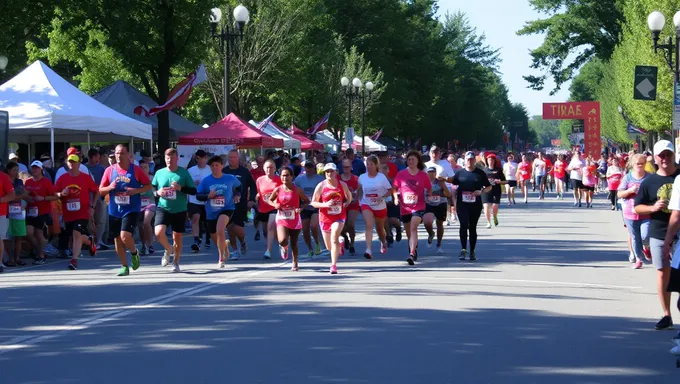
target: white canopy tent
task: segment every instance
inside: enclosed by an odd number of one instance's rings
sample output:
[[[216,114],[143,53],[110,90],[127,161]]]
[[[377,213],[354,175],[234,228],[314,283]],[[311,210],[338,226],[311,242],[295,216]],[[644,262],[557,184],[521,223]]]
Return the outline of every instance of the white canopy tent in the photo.
[[[10,80],[0,86],[0,109],[9,112],[9,142],[18,142],[30,144],[38,142],[51,142],[51,154],[54,159],[54,142],[80,142],[84,141],[107,142],[127,140],[131,142],[133,138],[152,140],[152,126],[119,113],[95,100],[61,77],[41,61],[36,61]]]
[[[284,149],[292,149],[301,150],[301,145],[300,141],[294,138],[278,129],[270,123],[263,129],[264,133],[275,138],[279,138],[283,140],[284,144]],[[256,127],[260,124],[254,121],[255,120],[250,120],[249,123]]]
[[[380,144],[373,140],[369,136],[365,136],[364,139],[365,148],[367,153],[383,151],[387,151],[387,146]],[[354,136],[353,140],[352,147],[355,151],[361,151],[362,147],[362,141],[360,136]],[[347,140],[343,140],[342,146],[342,150],[348,150],[348,145],[346,141]]]

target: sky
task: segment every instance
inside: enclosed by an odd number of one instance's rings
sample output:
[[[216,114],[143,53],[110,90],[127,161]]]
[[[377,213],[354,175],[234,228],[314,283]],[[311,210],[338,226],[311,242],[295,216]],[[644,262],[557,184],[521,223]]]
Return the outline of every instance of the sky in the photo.
[[[547,17],[534,11],[527,0],[439,0],[439,13],[441,17],[448,12],[453,13],[461,11],[467,15],[471,25],[477,28],[478,34],[485,33],[488,45],[494,48],[500,48],[502,80],[509,90],[509,97],[512,102],[520,102],[527,108],[530,116],[542,114],[542,102],[565,102],[569,96],[569,83],[564,84],[561,91],[550,97],[550,92],[554,86],[553,81],[547,81],[544,90],[538,92],[527,87],[528,83],[521,77],[529,74],[540,75],[541,71],[530,68],[531,58],[529,51],[541,45],[543,40],[543,35],[518,36],[516,32],[528,21]]]

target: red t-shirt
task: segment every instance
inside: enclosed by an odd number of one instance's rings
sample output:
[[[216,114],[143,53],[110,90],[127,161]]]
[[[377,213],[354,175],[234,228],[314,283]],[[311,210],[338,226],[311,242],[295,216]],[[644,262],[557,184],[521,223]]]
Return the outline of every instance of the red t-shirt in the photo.
[[[562,161],[558,160],[555,164],[554,171],[554,177],[560,179],[564,178],[566,175],[566,163]]]
[[[14,190],[12,182],[9,176],[5,172],[0,172],[0,198],[5,196]],[[6,202],[4,203],[0,203],[0,216],[8,216],[8,203]]]
[[[91,176],[82,172],[77,176],[73,176],[68,173],[61,176],[57,181],[55,188],[56,191],[60,192],[67,188],[70,192],[69,195],[65,196],[61,199],[63,216],[64,222],[72,222],[78,220],[90,220],[89,210],[90,206],[90,193],[98,192],[98,188],[95,184]]]
[[[393,180],[397,175],[399,171],[399,170],[397,166],[394,162],[390,161],[387,162],[388,168],[389,168],[387,177],[391,180]]]
[[[47,177],[41,177],[40,180],[36,181],[32,178],[25,181],[25,188],[31,197],[39,196],[44,197],[50,196],[54,194],[55,190],[53,185]],[[52,201],[43,201],[37,202],[32,202],[27,204],[27,213],[28,217],[36,217],[31,214],[36,212],[33,209],[37,208],[37,215],[42,215],[49,214],[52,210]]]
[[[273,211],[275,208],[264,202],[269,200],[273,191],[282,184],[280,177],[275,175],[271,180],[267,177],[263,176],[257,179],[256,183],[257,189],[259,195],[258,208],[259,213],[267,213]]]
[[[426,172],[420,171],[415,175],[411,175],[408,169],[404,169],[398,173],[393,182],[393,186],[400,193],[399,200],[400,211],[403,216],[418,211],[425,210],[425,199],[426,191],[432,189],[431,182]]]
[[[350,180],[344,180],[340,174],[337,174],[336,177],[339,180],[344,182],[347,186],[352,196],[352,203],[349,204],[348,209],[359,210],[359,201],[357,200],[358,178],[356,175],[351,175]]]
[[[258,178],[265,175],[265,174],[264,170],[260,167],[259,167],[255,169],[251,169],[250,171],[253,178],[253,180],[258,180]]]
[[[531,164],[528,162],[521,162],[518,167],[520,176],[522,180],[529,180],[531,177]]]

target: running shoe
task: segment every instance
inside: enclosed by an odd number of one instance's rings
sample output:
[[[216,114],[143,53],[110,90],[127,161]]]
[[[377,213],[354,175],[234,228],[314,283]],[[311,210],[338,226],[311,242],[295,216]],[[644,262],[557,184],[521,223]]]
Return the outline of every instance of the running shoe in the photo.
[[[180,272],[180,266],[177,264],[173,264],[172,273],[176,273]]]
[[[225,264],[224,259],[220,258],[218,262],[218,268],[225,268]]]
[[[140,264],[139,252],[135,249],[135,254],[131,253],[132,268],[133,270],[137,270],[139,268]]]
[[[384,241],[382,243],[381,241],[381,246],[380,250],[381,254],[386,254],[387,250],[387,243],[388,242]]]
[[[428,236],[427,240],[428,248],[431,248],[435,235],[435,233],[433,232],[428,232]]]
[[[37,258],[33,263],[33,265],[42,265],[46,264],[46,258]]]
[[[669,329],[673,327],[673,324],[671,316],[665,316],[660,319],[660,320],[655,326],[656,331],[657,330],[662,330]]]
[[[406,259],[408,260],[406,260],[408,264],[412,266],[415,265],[415,259],[414,261],[413,255],[411,255]]]
[[[147,254],[147,248],[144,246],[143,245],[139,251],[140,255],[142,256],[146,256]]]
[[[314,254],[314,251],[310,250],[307,255],[309,259],[310,258],[313,258]]]
[[[68,265],[68,268],[71,270],[77,270],[78,266],[78,264],[77,259],[71,259],[71,260]]]
[[[205,245],[204,244],[205,249],[210,249],[211,245],[211,241],[210,238],[206,238]]]
[[[651,253],[649,249],[650,248],[643,247],[643,253],[645,257],[648,261],[650,261],[652,260]]]
[[[248,247],[245,241],[241,241],[243,242],[240,242],[241,252],[242,255],[246,255],[247,251],[248,251]]]
[[[90,241],[89,247],[88,245],[89,255],[92,257],[96,255],[97,251],[97,249],[93,236],[88,236],[88,240]]]
[[[161,265],[162,267],[166,267],[169,264],[171,255],[175,252],[172,251],[168,252],[169,251],[165,250],[161,261]]]
[[[466,249],[462,249],[460,252],[459,256],[459,260],[463,261],[466,260],[467,256],[467,251]]]
[[[288,247],[280,247],[280,256],[283,260],[287,260],[289,256],[288,255]]]
[[[291,271],[299,271],[299,268],[297,264],[295,264],[291,267]]]
[[[633,266],[633,269],[641,269],[643,266],[643,264],[641,260],[637,260]]]
[[[396,233],[396,238],[395,238],[397,242],[400,242],[402,239],[402,231],[401,227],[398,227]]]
[[[332,265],[330,268],[330,274],[335,274],[339,273],[337,271],[337,267],[336,265]]]
[[[117,276],[121,277],[124,276],[128,276],[129,274],[129,267],[127,266],[122,266]]]
[[[675,345],[670,351],[670,353],[676,356],[679,356],[680,358],[680,347],[679,345]],[[680,360],[679,362],[675,364],[678,365],[680,365]]]
[[[366,251],[364,254],[364,257],[369,260],[372,259],[372,256],[370,252]]]
[[[265,251],[264,255],[264,259],[267,260],[271,259],[271,255],[269,250]]]
[[[494,225],[497,226],[499,225],[499,222],[497,217],[495,215],[493,218]]]
[[[629,254],[629,261],[630,263],[634,263],[636,262],[636,258],[632,251],[630,251]]]
[[[148,249],[148,253],[149,255],[153,255],[155,251],[154,247],[153,246],[149,246]]]
[[[492,225],[490,221],[488,221],[487,224],[486,228],[489,229],[493,228],[492,227]]]
[[[254,238],[254,241],[259,241],[261,237],[260,231],[256,231]]]
[[[475,251],[471,251],[469,255],[469,261],[477,261],[477,260],[476,256]]]
[[[239,251],[237,250],[233,250],[235,251],[231,251],[229,260],[236,261],[238,261],[239,260],[241,255]]]
[[[441,246],[437,246],[436,250],[436,254],[439,255],[443,255],[444,253],[444,251]]]
[[[199,252],[200,248],[200,244],[198,242],[194,242],[191,246],[191,249],[194,253]]]
[[[315,248],[315,252],[314,252],[317,256],[321,254],[322,253],[321,249],[320,244],[316,244]]]
[[[98,244],[97,245],[97,250],[104,251],[110,250],[109,249],[109,248],[106,244],[100,243]]]
[[[417,245],[415,250],[412,254],[413,260],[416,261],[417,261],[418,258]]]
[[[392,235],[391,234],[386,237],[387,244],[390,246],[394,243],[394,239]]]

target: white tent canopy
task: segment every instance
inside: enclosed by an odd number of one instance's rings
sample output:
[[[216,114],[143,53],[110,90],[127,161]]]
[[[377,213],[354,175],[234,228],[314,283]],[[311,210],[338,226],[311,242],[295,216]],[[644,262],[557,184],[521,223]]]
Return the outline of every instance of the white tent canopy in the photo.
[[[331,133],[326,130],[319,132],[316,133],[316,136],[315,141],[324,145],[331,145],[333,146],[338,145],[338,141],[333,137],[332,133]]]
[[[263,128],[264,133],[275,138],[279,138],[283,140],[284,144],[284,149],[294,149],[299,150],[301,149],[301,145],[300,141],[294,138],[283,132],[275,127],[271,123]],[[260,124],[254,121],[255,120],[250,120],[249,123],[256,127]]]
[[[40,142],[73,142],[91,140],[95,142],[128,141],[132,138],[152,140],[152,129],[150,124],[143,123],[119,113],[95,100],[61,77],[41,61],[36,61],[13,78],[0,86],[0,109],[9,112],[9,137],[11,142],[35,143]]]
[[[378,143],[370,138],[369,136],[365,136],[364,141],[366,152],[367,153],[383,151],[387,151],[387,147],[383,145]],[[355,151],[361,151],[362,147],[362,141],[360,136],[354,136],[353,140],[352,147]],[[342,150],[348,149],[348,145],[346,141],[347,140],[343,140],[342,146]]]

